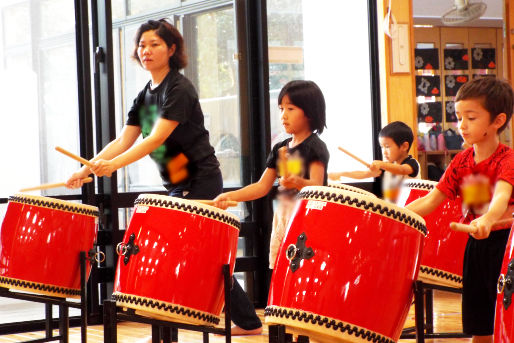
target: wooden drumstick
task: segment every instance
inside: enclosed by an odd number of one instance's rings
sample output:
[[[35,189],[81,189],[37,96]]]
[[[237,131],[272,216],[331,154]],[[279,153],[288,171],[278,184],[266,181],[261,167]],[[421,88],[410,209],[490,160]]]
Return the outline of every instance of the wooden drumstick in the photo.
[[[27,188],[20,189],[20,192],[25,192],[37,190],[42,190],[60,187],[63,187],[67,184],[63,182],[59,183],[52,183],[42,184],[38,186]],[[82,178],[83,183],[88,183],[93,181],[93,177],[87,177],[83,179]]]
[[[195,201],[204,204],[212,206],[215,206],[213,200],[202,200],[194,199],[191,201]],[[234,207],[238,205],[238,202],[236,201],[226,201],[226,202],[228,205],[228,207]]]
[[[93,164],[89,161],[68,151],[58,146],[56,146],[55,149],[56,150],[73,159],[89,167],[93,167]]]
[[[368,168],[370,168],[370,164],[361,159],[348,151],[341,147],[338,147],[338,149],[354,159],[359,162],[366,166]]]
[[[473,234],[477,232],[477,228],[475,226],[471,225],[453,222],[450,223],[450,228],[455,231],[464,232],[468,233]],[[501,219],[493,223],[492,227],[491,228],[492,231],[510,226],[512,226],[514,219],[510,218],[504,218],[506,219]]]

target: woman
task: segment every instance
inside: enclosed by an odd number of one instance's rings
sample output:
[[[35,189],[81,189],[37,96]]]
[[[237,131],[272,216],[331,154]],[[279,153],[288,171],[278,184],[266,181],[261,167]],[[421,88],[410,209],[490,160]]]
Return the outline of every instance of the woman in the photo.
[[[145,70],[150,71],[151,79],[136,98],[128,114],[128,119],[119,137],[112,141],[96,156],[91,160],[93,167],[89,168],[84,166],[67,181],[67,187],[74,188],[82,186],[82,179],[92,172],[97,176],[110,176],[115,171],[148,155],[156,162],[163,182],[170,196],[193,199],[212,199],[222,191],[222,179],[219,163],[209,142],[209,134],[204,125],[204,118],[196,91],[191,82],[178,72],[187,65],[187,57],[185,53],[183,39],[178,30],[162,18],[160,21],[151,20],[141,25],[135,36],[136,45],[133,56]],[[144,139],[139,144],[134,144],[141,133]]]
[[[223,181],[218,161],[209,142],[209,134],[204,125],[204,118],[194,85],[178,71],[187,65],[187,57],[185,53],[183,38],[176,28],[164,19],[157,21],[151,20],[141,25],[136,34],[133,58],[139,62],[141,66],[151,74],[151,79],[135,99],[121,134],[92,159],[92,168],[84,166],[67,180],[67,187],[74,188],[82,186],[82,179],[93,173],[97,176],[110,176],[115,171],[148,155],[157,163],[164,185],[170,196],[193,199],[213,199],[223,191]],[[232,329],[232,335],[258,334],[262,332],[262,324],[245,292],[234,278],[231,292],[232,318],[235,325]],[[133,145],[141,133],[144,139],[140,143]]]

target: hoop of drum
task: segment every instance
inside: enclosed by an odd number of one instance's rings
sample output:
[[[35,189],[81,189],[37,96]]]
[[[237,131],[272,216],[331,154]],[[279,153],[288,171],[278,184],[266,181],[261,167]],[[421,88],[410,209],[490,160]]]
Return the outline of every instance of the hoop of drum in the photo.
[[[267,324],[285,324],[290,331],[308,335],[314,340],[349,342],[371,341],[394,342],[399,339],[412,299],[414,282],[417,278],[438,284],[462,287],[462,261],[466,235],[449,231],[448,224],[460,217],[461,205],[459,201],[446,201],[433,214],[423,218],[402,207],[433,190],[435,182],[409,179],[401,189],[398,206],[382,200],[367,192],[351,186],[332,184],[328,187],[305,187],[300,193],[279,252],[270,287],[265,319]],[[210,326],[218,324],[224,303],[222,265],[229,264],[232,273],[234,268],[240,223],[237,217],[230,213],[198,202],[153,194],[141,194],[135,202],[134,211],[122,242],[117,247],[118,258],[113,297],[119,306],[135,309],[137,313],[155,318]],[[76,297],[80,295],[79,252],[93,249],[98,227],[98,208],[46,197],[17,194],[10,197],[0,234],[0,286],[62,297]],[[510,237],[502,271],[501,290],[498,300],[496,333],[507,337],[514,323],[513,306],[503,307],[514,286],[514,262],[509,262],[513,258],[514,244]]]

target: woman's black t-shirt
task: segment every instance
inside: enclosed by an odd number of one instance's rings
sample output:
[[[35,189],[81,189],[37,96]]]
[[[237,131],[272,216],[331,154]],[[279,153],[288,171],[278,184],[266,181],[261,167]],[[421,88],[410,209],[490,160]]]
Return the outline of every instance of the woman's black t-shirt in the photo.
[[[196,178],[206,177],[219,173],[219,163],[214,153],[214,149],[209,143],[209,133],[204,126],[204,118],[196,90],[190,81],[177,71],[171,70],[162,82],[156,88],[152,90],[149,82],[136,98],[129,112],[126,124],[140,127],[144,138],[150,134],[157,119],[162,118],[179,122],[179,124],[161,146],[154,150],[150,155],[157,165],[165,187],[169,191],[180,185],[186,185]],[[187,159],[188,178],[177,183],[172,183],[170,176],[170,161],[182,153]]]

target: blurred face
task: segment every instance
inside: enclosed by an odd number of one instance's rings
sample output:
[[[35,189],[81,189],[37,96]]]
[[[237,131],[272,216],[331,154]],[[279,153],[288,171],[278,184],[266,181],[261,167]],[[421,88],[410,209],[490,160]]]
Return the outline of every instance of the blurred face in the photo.
[[[388,137],[379,137],[379,143],[382,151],[383,159],[388,162],[396,162],[400,163],[399,159],[401,159],[406,152],[405,145],[408,149],[408,144],[406,141],[401,147],[396,144],[392,138]]]
[[[472,145],[480,142],[490,135],[493,136],[496,134],[496,130],[490,120],[490,113],[484,108],[479,100],[470,99],[458,101],[455,106],[457,119],[458,119],[458,129],[465,142]]]
[[[143,33],[140,38],[137,53],[140,61],[143,68],[151,72],[154,71],[158,71],[169,67],[168,61],[175,51],[175,44],[170,48],[161,37],[156,34],[155,30],[151,30]]]
[[[279,107],[281,114],[281,121],[283,126],[285,130],[288,134],[298,134],[304,132],[311,131],[308,119],[305,115],[302,109],[292,104],[287,94],[282,99],[282,101]]]

